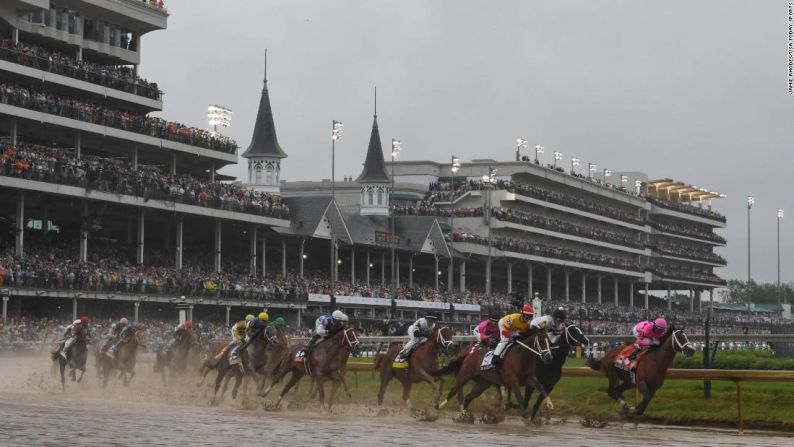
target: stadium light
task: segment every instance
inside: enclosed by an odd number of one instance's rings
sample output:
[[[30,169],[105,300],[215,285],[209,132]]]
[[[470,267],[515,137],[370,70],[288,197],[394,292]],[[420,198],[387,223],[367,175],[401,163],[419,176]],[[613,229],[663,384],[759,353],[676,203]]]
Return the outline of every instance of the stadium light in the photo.
[[[642,181],[638,179],[636,180],[635,180],[634,184],[637,196],[638,194],[639,196],[641,192],[642,182]]]
[[[516,161],[520,161],[520,150],[528,148],[527,147],[527,140],[523,137],[519,137],[515,139],[516,143]]]
[[[778,207],[777,212],[777,274],[778,300],[778,304],[782,304],[782,295],[780,275],[780,223],[784,216],[784,210]]]
[[[332,139],[334,140],[338,140],[342,138],[344,126],[342,122],[336,121],[334,120],[332,123]]]
[[[544,152],[544,146],[540,145],[541,144],[536,144],[535,149],[535,162],[538,163],[539,161],[538,154],[543,154]]]
[[[621,175],[621,184],[624,185],[628,182],[628,176],[626,175]]]
[[[216,134],[218,126],[225,127],[230,127],[232,121],[233,113],[231,109],[221,106],[213,104],[209,104],[208,109],[207,116],[210,124],[213,128]]]
[[[453,156],[452,155],[451,162],[451,170],[453,174],[457,173],[459,170],[461,166],[461,162],[459,157]]]
[[[751,274],[751,210],[754,204],[755,200],[753,196],[747,196],[747,222],[748,226],[747,241],[747,308],[748,315],[751,311],[752,299]]]
[[[558,160],[562,160],[562,157],[563,153],[558,151],[554,151],[554,163],[553,165],[556,170]]]
[[[592,177],[598,165],[588,162],[588,166],[589,175],[592,179]]]
[[[609,178],[612,174],[612,171],[608,169],[604,168],[603,172],[604,176],[604,180],[605,184],[608,176]]]
[[[454,185],[455,175],[459,170],[461,166],[460,158],[453,155],[451,158],[451,171],[450,190],[455,191]],[[448,271],[449,273],[448,288],[449,293],[454,291],[454,259],[450,257]],[[449,223],[450,227],[450,235],[454,234],[454,199],[450,204],[450,219]],[[450,249],[451,251],[454,244],[454,238],[451,237],[449,243]],[[524,140],[524,147],[526,147],[526,140]]]
[[[580,162],[580,159],[575,157],[572,157],[571,160],[571,174],[574,175],[575,173],[575,166],[579,166]]]
[[[391,261],[390,265],[391,283],[391,288],[392,296],[394,296],[394,289],[396,285],[395,255],[394,236],[395,232],[394,213],[390,211],[390,234],[389,245],[391,246],[390,255]],[[395,159],[399,154],[401,150],[401,141],[398,139],[392,138],[391,167],[391,190],[389,195],[389,199],[393,193],[394,195],[395,181],[394,169],[395,163]],[[391,204],[389,200],[389,206],[391,211]]]

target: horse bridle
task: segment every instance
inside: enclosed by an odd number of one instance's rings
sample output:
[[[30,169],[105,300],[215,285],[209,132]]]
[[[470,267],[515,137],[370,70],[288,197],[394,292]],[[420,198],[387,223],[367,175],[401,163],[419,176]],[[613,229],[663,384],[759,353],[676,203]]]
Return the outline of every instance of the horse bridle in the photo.
[[[445,329],[449,327],[447,326],[443,326],[438,329],[437,334],[437,341],[443,348],[446,351],[453,342],[454,341],[450,339],[448,340],[444,337],[442,333],[443,329]]]
[[[684,348],[688,347],[693,350],[696,348],[691,344],[683,330],[677,330],[672,333],[673,343],[673,351],[678,350],[679,352],[683,352]],[[685,343],[679,342],[677,335],[679,333],[684,336]]]
[[[545,349],[540,346],[540,341],[538,336],[536,334],[534,342],[535,347],[534,349],[521,341],[517,339],[515,342],[526,349],[538,356],[542,358],[547,353],[549,357],[553,357],[552,356],[550,345],[547,337],[545,338],[546,342],[546,346]]]
[[[350,347],[351,351],[355,351],[355,347],[361,342],[357,339],[357,337],[354,332],[353,333],[354,340],[351,340],[350,336],[348,334],[352,331],[353,331],[353,328],[346,328],[343,333],[346,342]]]
[[[582,333],[581,329],[580,329],[572,324],[570,325],[564,326],[565,328],[565,333],[566,343],[570,346],[580,346],[583,344],[574,338],[572,343],[572,341],[570,340],[574,337],[572,337],[569,332],[570,328],[575,327],[578,329],[583,338],[589,342],[589,339]]]

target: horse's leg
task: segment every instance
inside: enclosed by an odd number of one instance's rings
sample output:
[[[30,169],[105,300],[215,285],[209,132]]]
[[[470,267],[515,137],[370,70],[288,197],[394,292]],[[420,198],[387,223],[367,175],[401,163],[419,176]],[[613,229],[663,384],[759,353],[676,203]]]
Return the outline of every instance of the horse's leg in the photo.
[[[271,390],[273,386],[281,381],[286,374],[292,369],[287,368],[280,372],[274,373],[271,381],[269,385],[257,394],[262,398],[266,397]]]
[[[59,355],[59,365],[61,381],[62,389],[65,393],[65,372],[66,362]]]
[[[533,373],[527,380],[527,385],[532,387],[538,390],[541,396],[546,403],[546,407],[550,410],[553,409],[553,404],[549,396],[549,391],[548,393],[544,387]],[[527,411],[527,402],[523,402],[522,411]],[[518,395],[520,396],[520,392]]]
[[[225,374],[225,370],[218,368],[218,370],[215,382],[214,389],[214,397],[217,397],[218,391],[220,387],[223,380]]]
[[[462,411],[464,414],[468,413],[468,408],[472,401],[481,395],[491,384],[485,380],[480,378],[477,378],[472,388],[468,394],[464,398],[462,406]]]
[[[232,391],[232,400],[236,399],[238,392],[240,386],[244,377],[244,376],[239,370],[234,372],[235,382],[235,384]]]
[[[380,372],[380,387],[378,393],[378,405],[382,405],[386,390],[390,381],[391,381],[393,373],[390,367],[388,368],[384,367]]]
[[[325,394],[324,385],[325,381],[324,378],[318,377],[315,381],[316,390],[319,397],[321,407],[323,407],[325,402]]]
[[[643,397],[642,401],[630,412],[634,415],[641,416],[644,412],[653,397],[654,393],[645,381],[641,381],[637,386],[639,392]]]
[[[328,398],[328,410],[330,411],[335,398],[336,392],[337,394],[338,389],[342,382],[340,381],[335,380],[333,381],[332,382],[332,386],[329,397]]]
[[[405,404],[408,408],[411,408],[410,395],[411,387],[411,383],[410,379],[406,378],[405,380],[401,380],[403,389],[402,396],[402,398]]]
[[[278,408],[282,399],[287,392],[299,382],[303,375],[304,374],[297,373],[293,370],[289,381],[284,387],[276,403],[275,407]]]

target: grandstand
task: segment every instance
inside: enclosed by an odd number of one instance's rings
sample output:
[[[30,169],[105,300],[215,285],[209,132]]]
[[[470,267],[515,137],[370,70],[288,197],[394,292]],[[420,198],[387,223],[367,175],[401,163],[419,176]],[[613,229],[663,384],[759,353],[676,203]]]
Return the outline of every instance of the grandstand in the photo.
[[[0,7],[0,154],[1,276],[4,317],[9,305],[20,315],[24,306],[91,309],[135,315],[187,307],[191,313],[229,319],[254,308],[275,308],[298,326],[331,307],[340,307],[361,321],[412,319],[428,309],[460,322],[478,321],[487,311],[509,309],[516,293],[539,299],[642,308],[660,304],[650,293],[661,291],[672,310],[671,291],[690,291],[690,311],[699,310],[700,294],[725,284],[713,270],[727,263],[713,249],[726,245],[725,239],[714,231],[725,227],[725,218],[710,208],[720,195],[668,179],[654,180],[639,172],[614,173],[611,177],[585,176],[533,161],[471,160],[454,173],[450,164],[425,161],[385,163],[376,114],[368,146],[360,151],[365,167],[355,180],[283,182],[280,173],[287,154],[278,141],[266,74],[251,140],[241,155],[247,160],[248,176],[245,182],[217,174],[218,169],[238,162],[238,144],[223,134],[148,115],[163,110],[163,94],[156,82],[138,77],[141,35],[166,28],[168,12],[159,5],[133,0],[70,2],[67,7],[46,1],[9,0]]]

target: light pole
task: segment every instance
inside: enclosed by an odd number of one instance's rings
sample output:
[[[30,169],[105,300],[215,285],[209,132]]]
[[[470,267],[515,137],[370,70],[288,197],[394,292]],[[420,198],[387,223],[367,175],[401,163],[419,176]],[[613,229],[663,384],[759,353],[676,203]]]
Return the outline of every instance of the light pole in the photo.
[[[454,291],[454,256],[453,252],[454,238],[454,189],[455,191],[454,185],[455,175],[459,170],[461,165],[460,158],[453,156],[451,158],[451,189],[452,197],[450,205],[450,258],[448,272],[448,290],[450,293]]]
[[[634,184],[636,193],[638,195],[642,194],[641,193],[642,181],[640,180],[635,180]]]
[[[754,196],[747,196],[747,212],[748,234],[747,240],[748,244],[747,259],[747,295],[748,305],[747,310],[749,315],[751,311],[751,307],[752,299],[751,294],[752,290],[751,285],[751,222],[750,218],[751,216],[751,210],[754,204]]]
[[[589,177],[592,179],[594,173],[597,167],[597,165],[593,163],[588,162],[588,167]]]
[[[782,293],[780,277],[780,223],[784,216],[784,210],[779,208],[777,210],[777,276],[778,298],[778,304],[781,304],[782,300]]]
[[[491,202],[491,190],[494,182],[497,169],[493,168],[489,166],[487,176],[483,176],[483,182],[487,185],[486,206],[486,220],[488,227],[488,252],[486,270],[486,295],[490,296],[491,290],[491,272],[492,250]]]
[[[575,175],[575,166],[579,166],[580,162],[580,159],[575,157],[572,157],[571,160],[571,175]]]
[[[621,175],[621,185],[625,190],[625,187],[628,181],[628,176],[626,175]]]
[[[516,137],[516,161],[520,161],[520,151],[527,148],[527,141],[526,139],[522,137],[518,137],[517,139]]]
[[[332,202],[335,206],[335,142],[341,138],[343,134],[343,123],[333,119],[332,124],[332,174],[331,178],[332,186]],[[338,256],[337,251],[335,232],[332,232],[331,243],[332,265],[331,276],[332,288],[331,292],[334,296],[336,292],[335,288],[336,280],[336,261]]]
[[[538,154],[543,154],[544,152],[544,146],[540,145],[541,144],[536,144],[535,149],[535,160],[536,164],[539,164],[539,161]]]
[[[554,154],[554,164],[553,162],[554,169],[556,169],[558,160],[562,160],[562,153],[558,151],[554,151],[553,156]]]
[[[608,169],[604,168],[603,171],[604,180],[604,184],[607,184],[607,177],[609,177],[612,175],[612,171]]]
[[[394,287],[396,286],[395,271],[396,273],[395,264],[394,230],[394,211],[392,207],[391,216],[391,231],[389,243],[391,250],[391,263],[390,265],[391,275],[392,297],[394,297]],[[395,179],[394,174],[394,166],[395,158],[399,155],[401,148],[401,141],[397,139],[392,138],[391,167],[391,192],[389,198],[394,192]],[[391,208],[391,201],[390,206]]]

